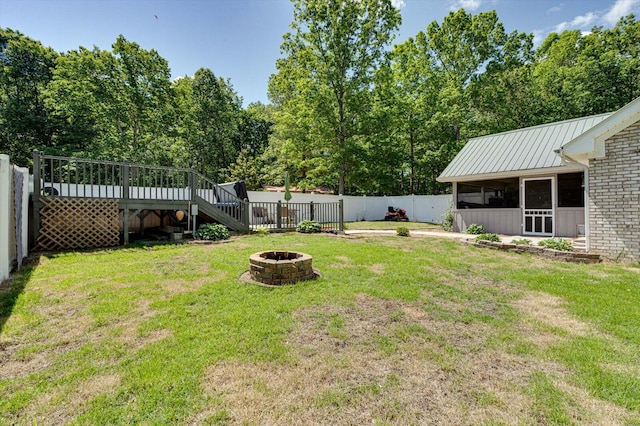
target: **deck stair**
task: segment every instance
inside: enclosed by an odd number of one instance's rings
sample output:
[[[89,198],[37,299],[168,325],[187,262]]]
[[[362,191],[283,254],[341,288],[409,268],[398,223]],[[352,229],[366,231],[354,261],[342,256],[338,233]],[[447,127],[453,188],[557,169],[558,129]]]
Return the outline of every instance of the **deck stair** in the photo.
[[[33,189],[35,236],[37,238],[39,226],[39,210],[43,205],[42,200],[47,197],[55,197],[81,199],[109,199],[118,200],[124,226],[125,243],[128,242],[128,220],[136,216],[143,217],[151,211],[171,211],[175,210],[196,211],[193,207],[197,205],[197,214],[202,219],[218,221],[234,231],[249,232],[249,202],[239,198],[225,188],[192,169],[177,168],[120,162],[103,161],[46,155],[39,151],[34,151],[33,157],[34,171],[34,185]]]

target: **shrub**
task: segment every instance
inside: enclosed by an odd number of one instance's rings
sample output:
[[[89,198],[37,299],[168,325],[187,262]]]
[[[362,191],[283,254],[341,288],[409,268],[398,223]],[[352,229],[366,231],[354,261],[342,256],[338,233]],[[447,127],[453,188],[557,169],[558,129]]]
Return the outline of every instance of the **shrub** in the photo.
[[[218,224],[202,224],[198,229],[194,235],[195,238],[205,240],[216,241],[228,239],[230,236],[228,229],[224,225]]]
[[[538,245],[543,247],[561,251],[573,251],[573,244],[571,241],[560,238],[551,238],[549,239],[541,240]]]
[[[466,230],[466,233],[476,235],[485,233],[485,230],[483,225],[479,225],[474,223],[469,225]]]
[[[396,231],[398,236],[408,237],[410,234],[410,232],[408,228],[404,227],[398,227]]]
[[[485,241],[497,242],[501,242],[500,238],[497,234],[493,233],[482,233],[475,237],[475,241],[477,242],[482,240]]]
[[[452,211],[453,207],[450,203],[449,206],[445,212],[442,216],[442,221],[441,225],[444,230],[447,231],[452,231],[453,229],[453,215]]]
[[[254,232],[262,236],[266,236],[270,234],[269,228],[265,227],[257,227]]]
[[[322,227],[318,222],[309,220],[305,220],[301,222],[300,222],[296,228],[297,233],[298,232],[305,233],[318,233],[322,231]]]
[[[512,240],[512,244],[521,245],[531,245],[532,243],[532,241],[528,239],[524,238],[519,238],[521,239],[516,239]]]

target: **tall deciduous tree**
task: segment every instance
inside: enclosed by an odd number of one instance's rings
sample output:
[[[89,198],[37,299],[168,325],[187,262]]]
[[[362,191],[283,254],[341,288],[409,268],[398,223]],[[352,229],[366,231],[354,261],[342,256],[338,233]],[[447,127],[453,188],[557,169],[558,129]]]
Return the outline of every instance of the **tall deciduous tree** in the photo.
[[[361,150],[359,138],[364,131],[362,124],[363,117],[368,113],[370,104],[370,91],[375,71],[386,59],[385,51],[400,23],[400,14],[392,5],[390,0],[294,0],[294,19],[292,25],[293,32],[285,35],[282,50],[288,57],[277,62],[278,73],[272,76],[270,83],[271,99],[282,107],[281,125],[288,127],[308,127],[307,137],[313,139],[311,146],[321,141],[328,168],[338,176],[338,193],[346,193],[348,173],[358,167]],[[301,118],[306,113],[307,119]]]
[[[224,177],[226,168],[235,161],[239,152],[234,143],[237,138],[239,116],[242,102],[228,80],[216,77],[212,71],[208,69],[201,68],[195,74],[192,81],[193,120],[195,124],[195,132],[188,138],[191,155],[191,166],[215,180],[220,180]]]
[[[45,48],[40,42],[31,39],[16,31],[0,28],[0,151],[11,156],[14,162],[25,165],[30,162],[31,152],[34,148],[40,149],[51,145],[54,127],[45,104],[43,94],[51,78],[58,54],[49,48]]]
[[[425,155],[437,145],[437,139],[433,137],[432,131],[434,124],[432,118],[438,110],[438,98],[440,88],[445,81],[444,74],[437,69],[433,53],[428,47],[423,33],[419,33],[417,39],[410,38],[403,43],[395,46],[393,54],[391,95],[392,99],[394,124],[393,129],[397,135],[396,139],[404,150],[409,179],[408,186],[403,192],[414,194],[428,190],[424,180],[430,169],[424,161]]]
[[[400,130],[399,139],[406,148],[408,161],[409,193],[438,193],[447,189],[444,185],[437,183],[436,178],[452,159],[468,138],[483,131],[483,125],[473,106],[475,98],[473,91],[474,85],[487,71],[517,66],[515,59],[524,54],[522,50],[527,47],[529,38],[523,34],[513,33],[507,36],[495,12],[485,12],[475,15],[459,10],[446,16],[442,23],[432,22],[425,31],[395,47],[393,54],[393,89],[396,130]]]
[[[168,161],[168,135],[172,130],[174,108],[168,63],[153,49],[149,51],[140,48],[138,44],[119,36],[110,52],[96,48],[89,50],[81,47],[76,51],[71,51],[60,58],[47,92],[47,104],[58,119],[68,124],[57,137],[63,142],[73,145],[84,155],[106,157],[131,161],[161,163]]]

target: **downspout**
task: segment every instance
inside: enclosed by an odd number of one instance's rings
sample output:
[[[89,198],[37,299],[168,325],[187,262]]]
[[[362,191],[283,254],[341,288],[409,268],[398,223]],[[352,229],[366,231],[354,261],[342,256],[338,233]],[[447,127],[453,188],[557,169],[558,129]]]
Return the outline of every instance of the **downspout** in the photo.
[[[567,155],[563,151],[562,147],[559,149],[553,151],[560,156],[563,162],[573,164],[580,166],[583,170],[584,174],[584,195],[585,227],[585,244],[587,254],[590,250],[590,235],[589,212],[589,167],[581,163]]]

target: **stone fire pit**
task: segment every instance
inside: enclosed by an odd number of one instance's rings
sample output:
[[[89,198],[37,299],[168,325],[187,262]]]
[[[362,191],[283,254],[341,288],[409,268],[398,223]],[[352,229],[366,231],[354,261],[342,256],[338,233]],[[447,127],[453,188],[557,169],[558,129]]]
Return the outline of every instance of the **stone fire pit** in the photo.
[[[265,251],[256,253],[250,256],[250,277],[254,280],[267,285],[276,285],[291,284],[300,281],[311,280],[315,278],[317,274],[312,267],[312,258],[309,254],[287,251]]]

